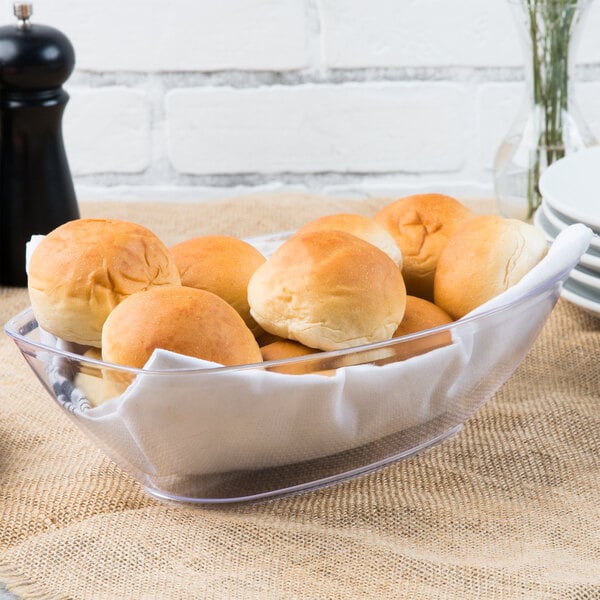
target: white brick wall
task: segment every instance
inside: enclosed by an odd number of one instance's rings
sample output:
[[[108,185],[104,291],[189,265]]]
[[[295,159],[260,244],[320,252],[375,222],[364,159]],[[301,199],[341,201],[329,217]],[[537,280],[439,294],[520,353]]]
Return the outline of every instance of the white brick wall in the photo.
[[[138,0],[34,0],[34,21],[56,26],[68,35],[76,48],[77,66],[66,87],[71,96],[64,118],[65,143],[80,199],[106,197],[200,200],[265,189],[299,189],[342,196],[397,195],[426,189],[472,196],[492,194],[492,167],[495,151],[515,116],[523,90],[523,54],[508,0],[421,0],[414,2],[387,0],[221,0],[217,2]],[[589,9],[577,53],[576,92],[583,115],[600,139],[600,7],[598,1]],[[12,22],[11,2],[1,0],[0,22]]]
[[[75,88],[71,93],[68,116],[64,121],[64,136],[68,142],[70,167],[74,176],[98,173],[141,173],[149,167],[152,159],[152,118],[150,101],[144,92],[122,86],[109,86],[100,88]]]
[[[386,0],[321,0],[321,5],[324,58],[326,64],[333,68],[391,67],[406,66],[410,67],[471,66],[502,66],[519,64],[521,57],[515,44],[506,42],[515,38],[508,3],[476,0],[449,1],[445,0],[422,0],[410,3]]]
[[[232,69],[255,70],[289,70],[303,68],[307,63],[305,8],[303,0],[220,0],[216,1],[164,0],[53,0],[40,3],[40,10],[35,12],[40,21],[57,24],[70,38],[78,52],[78,68],[97,72],[112,71],[134,71],[147,72],[170,71],[214,71]]]
[[[193,88],[170,91],[166,98],[169,158],[179,172],[199,174],[224,173],[281,173],[350,172],[355,173],[457,171],[465,161],[465,145],[464,132],[467,121],[464,90],[455,84],[368,83],[364,84],[313,84],[293,86],[266,86],[248,89],[216,88]],[[422,128],[421,119],[427,120],[428,128]]]

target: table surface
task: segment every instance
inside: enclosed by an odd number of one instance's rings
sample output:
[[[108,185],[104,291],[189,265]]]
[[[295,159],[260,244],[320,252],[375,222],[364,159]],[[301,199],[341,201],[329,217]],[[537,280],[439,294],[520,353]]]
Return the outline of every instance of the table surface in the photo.
[[[14,379],[28,372],[23,360],[4,339],[0,347],[0,436],[14,441],[3,449],[13,458],[0,463],[0,576],[19,597],[130,598],[154,597],[273,598],[468,598],[600,598],[600,509],[596,498],[600,483],[600,421],[598,417],[600,322],[561,299],[526,359],[512,377],[457,436],[423,454],[356,479],[307,494],[254,505],[201,509],[163,504],[152,499],[77,432],[58,410],[47,409],[45,391],[30,377],[25,385]],[[83,216],[125,218],[150,227],[169,245],[193,235],[216,233],[242,237],[294,228],[323,213],[348,212],[372,214],[385,203],[382,199],[359,200],[325,199],[302,194],[233,199],[201,205],[93,202],[81,206]],[[27,303],[23,292],[0,288],[0,302]],[[476,213],[490,210],[489,201],[471,203]],[[0,600],[16,598],[0,584]]]

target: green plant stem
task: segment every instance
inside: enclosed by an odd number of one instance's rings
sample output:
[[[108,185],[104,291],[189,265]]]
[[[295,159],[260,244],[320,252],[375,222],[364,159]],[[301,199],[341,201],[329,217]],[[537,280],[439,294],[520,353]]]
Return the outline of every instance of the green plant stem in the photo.
[[[528,187],[528,219],[541,203],[537,182],[543,169],[564,156],[563,117],[568,107],[569,67],[569,49],[574,25],[580,4],[580,0],[524,0],[529,22],[529,33],[532,53],[531,58],[533,101],[540,112],[539,116],[542,120],[538,142],[538,150],[535,154],[531,175],[534,180]],[[546,159],[542,166],[542,157]]]

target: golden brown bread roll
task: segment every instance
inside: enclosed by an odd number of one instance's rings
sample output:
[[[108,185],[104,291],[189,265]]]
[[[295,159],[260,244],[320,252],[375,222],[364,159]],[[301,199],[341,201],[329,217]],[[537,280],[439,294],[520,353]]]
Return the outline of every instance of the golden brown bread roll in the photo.
[[[312,348],[310,348],[296,341],[280,339],[264,346],[261,349],[262,356],[264,361],[268,361],[275,360],[298,357],[320,352],[322,351]]]
[[[248,298],[252,315],[266,331],[284,338],[298,341],[307,346],[324,350],[332,350],[389,339],[403,318],[406,292],[401,272],[389,256],[368,242],[342,231],[329,230],[296,234],[281,245],[275,252],[253,275],[248,285]]]
[[[349,366],[366,362],[381,365],[395,362],[417,356],[452,343],[452,336],[450,331],[441,331],[396,344],[377,349],[362,352],[360,355],[349,355],[333,361],[334,367]],[[402,321],[394,333],[394,338],[425,331],[452,322],[451,316],[431,302],[418,297],[407,295],[405,313]]]
[[[544,257],[547,251],[547,245],[542,233],[533,226],[515,219],[508,219],[493,215],[485,215],[470,220],[451,238],[441,254],[436,272],[434,289],[435,303],[455,319],[461,318],[472,310],[514,285]]]
[[[407,295],[406,302],[406,309],[403,319],[395,332],[393,337],[399,337],[422,331],[450,323],[452,322],[452,318],[442,309],[433,303],[424,299],[411,295]]]
[[[453,343],[450,331],[441,331],[401,342],[381,348],[363,352],[359,355],[349,355],[345,357],[339,357],[335,363],[336,367],[347,366],[368,362],[378,365],[382,365],[407,359]],[[418,297],[407,295],[405,313],[402,321],[394,333],[394,338],[424,331],[453,322],[450,316],[431,302]]]
[[[207,291],[183,286],[155,288],[129,296],[113,310],[104,324],[102,336],[102,358],[107,362],[139,368],[143,367],[155,349],[159,348],[229,366],[251,363],[262,362],[262,356],[255,338],[237,311],[221,298]]]
[[[409,295],[407,299],[404,318],[395,332],[393,337],[399,337],[427,330],[451,323],[452,319],[446,312],[431,302],[421,298]],[[425,353],[437,348],[448,345],[453,341],[450,331],[441,331],[405,342],[394,347],[394,360],[402,360]]]
[[[171,253],[180,272],[182,285],[206,290],[218,295],[233,306],[256,336],[261,334],[262,330],[250,314],[250,310],[247,298],[247,288],[249,279],[254,272],[266,259],[258,250],[248,243],[235,237],[214,235],[198,237],[184,241],[170,248]]]
[[[320,351],[291,340],[277,340],[260,348],[262,355],[264,361],[268,361],[293,358],[319,353]],[[272,367],[269,370],[277,372],[296,375],[310,373],[315,370],[313,362],[307,363],[297,363]]]
[[[433,285],[435,270],[440,253],[448,240],[465,221],[473,217],[472,212],[457,200],[449,196],[438,194],[420,194],[401,198],[385,206],[374,216],[374,220],[386,228],[393,237],[402,252],[403,260],[403,274],[408,294],[417,296],[429,300],[433,300]]]
[[[350,213],[338,213],[318,218],[306,224],[297,230],[297,234],[312,231],[335,230],[344,231],[354,235],[374,245],[384,252],[389,255],[399,268],[402,268],[402,254],[394,239],[388,231],[381,225],[369,217]]]
[[[130,222],[105,219],[78,219],[60,226],[47,235],[32,253],[28,269],[28,288],[33,311],[40,326],[47,331],[65,340],[85,345],[100,346],[102,327],[109,313],[125,298],[134,293],[156,286],[180,285],[180,277],[176,266],[167,248],[156,235],[144,227]]]

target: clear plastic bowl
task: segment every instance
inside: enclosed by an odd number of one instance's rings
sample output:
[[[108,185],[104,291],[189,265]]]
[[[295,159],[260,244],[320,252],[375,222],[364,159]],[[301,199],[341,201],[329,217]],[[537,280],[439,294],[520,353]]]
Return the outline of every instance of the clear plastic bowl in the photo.
[[[66,344],[41,331],[30,308],[7,322],[4,330],[12,337],[35,374],[59,407],[113,459],[152,495],[168,500],[204,503],[247,501],[311,489],[352,477],[420,452],[454,434],[500,387],[523,360],[559,297],[561,286],[579,256],[568,263],[532,287],[499,306],[445,326],[375,344],[254,365],[227,367],[196,363],[194,359],[159,352],[145,370],[126,368],[83,356],[84,348]],[[289,369],[306,374],[288,374]]]

